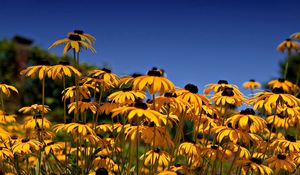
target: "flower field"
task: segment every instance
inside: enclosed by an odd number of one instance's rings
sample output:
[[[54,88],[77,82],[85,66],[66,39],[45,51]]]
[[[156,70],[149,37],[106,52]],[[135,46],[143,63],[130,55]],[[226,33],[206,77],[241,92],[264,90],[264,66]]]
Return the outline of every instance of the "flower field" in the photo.
[[[49,47],[63,46],[63,58],[55,65],[50,65],[47,60],[41,60],[39,64],[28,67],[19,73],[25,78],[38,79],[41,83],[40,91],[41,99],[34,104],[20,108],[17,114],[7,114],[5,100],[9,100],[18,95],[20,90],[4,81],[0,82],[0,96],[1,100],[0,121],[0,174],[33,175],[37,174],[54,175],[110,175],[114,174],[127,175],[155,175],[227,175],[231,174],[242,175],[259,175],[300,174],[300,124],[299,73],[295,83],[287,80],[289,65],[289,60],[286,61],[284,75],[267,83],[269,90],[263,90],[261,84],[252,79],[246,82],[240,88],[224,79],[205,86],[203,93],[199,91],[197,85],[188,83],[183,87],[177,87],[167,78],[164,70],[153,66],[145,75],[136,73],[125,76],[116,75],[111,70],[106,68],[90,70],[86,72],[80,70],[80,53],[89,50],[95,53],[93,44],[96,40],[93,36],[78,29],[68,33],[68,38],[58,40]],[[61,82],[62,89],[61,96],[53,97],[63,101],[63,114],[61,122],[49,119],[53,110],[45,102],[46,88],[52,80]],[[288,39],[279,44],[277,50],[287,54],[288,58],[294,54],[298,54],[300,49],[297,41],[300,37],[300,33],[295,33]],[[239,88],[249,89],[249,95],[243,94]],[[66,81],[71,81],[73,85],[66,88]],[[69,60],[65,57],[69,52],[73,59]]]

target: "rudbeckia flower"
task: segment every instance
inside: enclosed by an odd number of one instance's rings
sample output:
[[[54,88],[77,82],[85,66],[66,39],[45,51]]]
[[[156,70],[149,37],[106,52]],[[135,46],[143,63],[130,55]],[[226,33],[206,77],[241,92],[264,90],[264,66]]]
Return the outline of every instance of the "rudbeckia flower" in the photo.
[[[56,143],[51,140],[45,140],[44,143],[44,150],[46,155],[49,155],[50,152],[57,153],[57,152],[62,150],[63,148],[63,147],[60,143]]]
[[[166,167],[169,165],[171,158],[171,156],[166,152],[159,149],[161,148],[156,148],[153,150],[151,150],[147,152],[140,157],[141,160],[144,160],[144,165],[147,166],[152,165],[152,166],[157,164],[157,165],[161,166]]]
[[[251,157],[251,155],[247,148],[244,147],[240,145],[236,144],[232,142],[227,142],[229,143],[225,143],[224,146],[227,149],[236,154],[238,154],[236,155],[240,158],[245,158],[247,159]]]
[[[153,95],[159,92],[160,94],[161,95],[165,93],[165,92],[174,91],[175,89],[174,85],[171,81],[164,77],[163,76],[162,72],[155,68],[149,71],[148,71],[147,75],[140,76],[136,77],[133,81],[133,89],[143,91],[147,89],[149,92],[149,93]]]
[[[200,151],[201,156],[207,157],[212,161],[216,160],[217,159],[221,160],[222,161],[226,160],[227,159],[232,155],[231,151],[227,150],[225,150],[219,145],[213,144],[215,145],[208,145],[204,148],[201,148]]]
[[[119,166],[116,164],[115,163],[112,159],[105,155],[100,155],[100,156],[95,158],[92,163],[95,168],[104,168],[111,171],[117,171],[119,170]]]
[[[251,173],[258,173],[262,175],[269,175],[273,174],[273,173],[272,169],[265,165],[263,165],[263,160],[259,158],[253,157],[249,159],[236,160],[235,166],[240,167],[242,167],[242,169],[244,172]]]
[[[40,150],[40,149],[42,145],[39,141],[32,139],[25,138],[18,140],[12,147],[12,149],[13,153],[26,154],[27,154]]]
[[[120,87],[128,85],[132,85],[134,79],[140,76],[142,76],[142,74],[136,73],[131,74],[133,75],[128,76],[124,76],[120,78],[119,82],[118,87]]]
[[[184,111],[187,106],[189,106],[189,104],[180,98],[177,98],[177,97],[176,93],[167,92],[163,95],[165,96],[159,96],[155,98],[155,105],[156,105],[155,109],[157,109],[160,111],[165,111],[168,113],[173,112],[171,113],[179,114]],[[168,111],[170,112],[167,112]]]
[[[110,101],[121,104],[129,104],[134,102],[138,99],[140,99],[142,100],[146,98],[146,96],[144,92],[142,91],[134,91],[131,87],[129,88],[124,88],[120,91],[117,91],[109,95],[108,98]]]
[[[73,32],[69,32],[68,35],[68,36],[73,35],[79,35],[80,37],[83,41],[87,41],[90,45],[94,42],[96,41],[95,37],[92,36],[92,35],[85,33],[83,32],[85,31],[79,30],[74,30]]]
[[[73,76],[71,75],[75,75],[80,78],[81,74],[77,69],[70,65],[68,61],[60,61],[58,65],[50,66],[48,69],[47,74],[49,78],[56,79],[56,78],[61,79],[66,76],[69,77]]]
[[[260,109],[264,109],[268,114],[272,114],[273,110],[278,110],[276,109],[278,105],[286,105],[292,107],[300,106],[300,100],[298,99],[294,96],[289,94],[285,94],[282,88],[275,88],[271,91],[273,92],[260,92],[255,94],[254,97],[250,98],[247,102],[247,103],[255,105],[253,107],[254,110]]]
[[[89,99],[82,99],[82,100],[77,102],[73,102],[70,104],[69,104],[68,108],[69,108],[68,112],[69,114],[73,112],[74,111],[75,113],[78,112],[82,113],[88,110],[90,110],[94,115],[98,111],[99,105],[97,102],[92,101]],[[75,109],[78,108],[77,110]]]
[[[260,88],[261,86],[261,84],[260,83],[255,81],[254,79],[250,79],[250,80],[244,83],[243,86],[245,89],[249,89]]]
[[[8,114],[5,112],[1,110],[0,111],[0,122],[1,124],[5,124],[9,123],[16,122],[16,115],[12,114]]]
[[[235,94],[233,88],[227,88],[227,86],[224,90],[219,92],[215,93],[211,99],[216,105],[221,105],[223,106],[228,104],[229,105],[239,106],[242,105],[244,98],[243,96],[239,94]]]
[[[46,74],[50,67],[50,63],[48,61],[44,60],[40,61],[39,65],[31,66],[25,69],[20,72],[21,75],[24,75],[28,77],[33,78],[37,75],[39,79],[39,80],[43,80],[45,78]]]
[[[293,50],[297,50],[299,49],[298,46],[299,48],[299,43],[295,41],[293,41],[289,38],[285,40],[278,45],[277,50],[280,52],[284,52],[286,50],[288,50],[290,53],[293,48]]]
[[[223,91],[226,88],[232,88],[234,93],[237,94],[241,95],[243,94],[239,91],[237,86],[232,84],[229,84],[227,80],[219,80],[217,84],[211,84],[205,85],[204,94],[209,94],[212,90],[215,94],[216,93]]]
[[[293,120],[297,118],[286,116],[284,114],[280,113],[281,114],[271,115],[266,118],[267,123],[272,125],[276,128],[283,128],[287,129],[291,127],[295,126],[295,122],[297,121]]]
[[[97,69],[89,71],[89,74],[88,75],[92,77],[97,78],[104,81],[106,83],[110,85],[111,86],[115,86],[117,85],[119,81],[119,77],[115,74],[109,69],[105,68],[101,69]]]
[[[11,149],[9,149],[3,145],[1,145],[0,148],[0,160],[3,161],[10,159],[8,158],[13,158],[13,153],[9,150]]]
[[[49,48],[50,49],[57,46],[57,45],[64,44],[65,44],[63,51],[63,55],[66,56],[67,52],[71,49],[72,49],[77,53],[79,53],[81,50],[81,48],[89,49],[94,53],[97,51],[88,43],[83,40],[79,34],[73,33],[68,36],[68,38],[63,39],[55,41]]]
[[[280,78],[276,80],[272,80],[268,82],[268,86],[272,89],[277,88],[282,88],[285,93],[294,94],[296,94],[300,90],[299,86],[298,86],[287,80],[282,78]]]
[[[35,114],[37,115],[26,117],[24,120],[24,128],[27,129],[38,129],[43,128],[47,129],[51,127],[51,123],[48,119],[44,118],[41,117],[43,116],[39,114]]]
[[[249,131],[252,133],[257,133],[257,132],[262,130],[267,127],[266,125],[266,121],[262,118],[258,116],[255,115],[255,111],[252,109],[248,108],[244,110],[241,110],[239,114],[234,115],[230,117],[226,120],[226,123],[231,123],[233,127],[234,126],[238,126],[238,128],[245,131]]]
[[[196,85],[192,84],[187,84],[184,88],[183,90],[178,90],[174,92],[178,95],[178,98],[189,104],[190,104],[191,109],[196,115],[201,113],[202,111],[202,106],[205,105],[209,105],[209,101],[205,96],[198,94],[198,88]]]
[[[291,38],[299,39],[300,37],[300,32],[295,32],[297,33],[293,33],[290,37]]]
[[[141,118],[140,121],[143,119],[146,119],[150,121],[150,122],[154,122],[156,126],[160,126],[162,122],[165,124],[166,124],[166,119],[163,115],[158,112],[154,110],[149,109],[146,103],[143,103],[138,101],[138,102],[135,103],[134,106],[128,106],[130,107],[125,106],[117,108],[112,110],[112,117],[114,117],[120,114],[126,114],[128,121],[131,121],[137,117]]]
[[[107,102],[101,103],[99,108],[98,111],[100,114],[104,114],[109,115],[111,113],[113,112],[111,111],[121,106],[120,105],[120,104],[113,103],[109,101]]]
[[[195,157],[193,158],[199,157],[200,151],[200,145],[195,143],[196,142],[185,142],[181,143],[178,147],[177,152],[178,155],[181,155],[189,157]]]
[[[224,123],[228,126],[217,126],[211,130],[218,135],[217,136],[216,138],[219,143],[221,143],[224,138],[228,138],[231,141],[236,144],[237,142],[242,141],[246,144],[248,145],[249,144],[251,140],[260,140],[260,137],[257,135],[253,134],[237,129],[236,130],[237,126],[232,126],[232,124],[230,123]]]
[[[83,84],[77,87],[78,88],[79,96],[79,100],[83,99],[84,98],[90,98],[91,96],[91,92],[90,94],[89,88],[93,89],[94,87],[94,86],[87,84]],[[67,99],[70,99],[70,102],[75,102],[76,92],[77,92],[76,90],[76,86],[73,86],[69,87],[63,90],[62,94],[63,94],[62,100],[63,98],[63,100]]]
[[[18,94],[18,91],[14,86],[8,85],[4,82],[2,82],[4,81],[0,82],[0,93],[2,93],[9,97],[10,96],[12,91]]]
[[[51,111],[49,107],[50,106],[44,105],[34,104],[30,106],[23,107],[17,111],[20,112],[21,112],[25,114],[28,113],[35,114],[33,115],[37,114],[46,113],[50,111]]]
[[[288,135],[284,137],[286,138],[284,139],[278,139],[274,140],[271,144],[271,146],[278,146],[284,150],[289,150],[287,151],[293,152],[295,151],[300,152],[300,141],[295,138],[294,136]]]
[[[284,154],[278,154],[276,157],[276,155],[272,157],[267,160],[269,167],[275,170],[275,173],[277,173],[281,170],[288,171],[289,173],[293,173],[294,172],[296,168],[296,164],[294,163],[292,158],[291,157]]]
[[[54,126],[53,130],[56,132],[63,131],[67,133],[70,133],[75,136],[78,136],[78,134],[82,136],[84,136],[90,134],[96,135],[93,129],[92,129],[85,123],[82,122],[78,122],[76,123],[62,124],[58,124]]]

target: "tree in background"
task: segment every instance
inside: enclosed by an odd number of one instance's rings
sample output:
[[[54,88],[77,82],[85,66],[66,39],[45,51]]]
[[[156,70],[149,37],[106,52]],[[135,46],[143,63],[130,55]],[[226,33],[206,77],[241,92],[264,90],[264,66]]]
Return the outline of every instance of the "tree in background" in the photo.
[[[9,84],[14,85],[19,91],[19,95],[13,96],[8,100],[4,102],[9,104],[5,106],[8,106],[7,111],[13,113],[17,111],[21,106],[25,106],[30,105],[36,103],[41,103],[40,100],[41,82],[37,80],[39,78],[31,79],[26,78],[26,82],[24,77],[20,76],[20,71],[24,69],[29,66],[36,65],[42,60],[46,60],[52,65],[57,64],[61,59],[61,58],[52,53],[37,46],[34,46],[32,40],[19,36],[15,36],[12,40],[8,39],[4,39],[0,41],[0,81]],[[61,97],[61,93],[63,89],[62,84],[59,79],[55,81],[51,80],[51,83],[47,83],[47,86],[45,90],[46,96],[45,100],[46,104],[50,106],[53,111],[54,117],[63,114],[62,103],[61,99],[55,97]],[[97,67],[85,63],[80,65],[80,69],[83,73],[87,70],[91,70]],[[73,80],[68,78],[66,84],[67,86],[72,85]],[[70,60],[70,58],[66,56],[65,60]]]

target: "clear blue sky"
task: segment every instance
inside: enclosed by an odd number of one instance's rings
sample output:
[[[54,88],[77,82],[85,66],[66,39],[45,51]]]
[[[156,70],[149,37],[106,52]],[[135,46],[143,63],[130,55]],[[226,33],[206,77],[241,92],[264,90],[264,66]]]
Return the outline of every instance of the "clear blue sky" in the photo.
[[[94,46],[97,51],[95,55],[85,51],[81,55],[82,60],[99,65],[106,64],[113,68],[113,71],[119,74],[139,72],[144,73],[153,66],[165,69],[169,79],[182,88],[186,83],[194,83],[201,89],[205,84],[215,83],[220,79],[225,79],[234,84],[241,86],[244,81],[252,78],[264,83],[273,77],[277,78],[279,74],[279,68],[278,63],[286,57],[276,51],[277,45],[291,34],[300,31],[300,18],[299,13],[300,1],[282,0],[241,0],[237,1],[225,0],[214,1],[206,0],[101,0],[90,1],[44,0],[28,0],[24,1],[8,0],[1,0],[0,13],[0,38],[10,38],[17,34],[34,39],[35,44],[47,49],[56,39],[64,38],[69,31],[80,29],[95,36],[97,40]],[[60,55],[63,47],[59,47],[51,50]]]

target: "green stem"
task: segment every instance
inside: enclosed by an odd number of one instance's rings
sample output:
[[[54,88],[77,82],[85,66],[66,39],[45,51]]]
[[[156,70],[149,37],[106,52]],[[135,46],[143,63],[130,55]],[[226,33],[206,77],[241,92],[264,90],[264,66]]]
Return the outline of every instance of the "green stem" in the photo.
[[[288,78],[287,77],[287,73],[289,65],[289,61],[291,54],[291,49],[288,49],[288,56],[287,61],[285,66],[284,75],[284,79]]]

